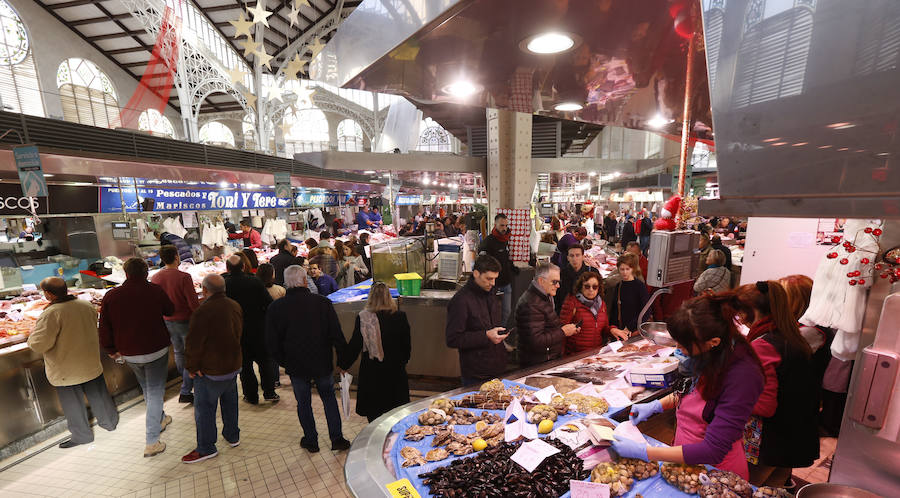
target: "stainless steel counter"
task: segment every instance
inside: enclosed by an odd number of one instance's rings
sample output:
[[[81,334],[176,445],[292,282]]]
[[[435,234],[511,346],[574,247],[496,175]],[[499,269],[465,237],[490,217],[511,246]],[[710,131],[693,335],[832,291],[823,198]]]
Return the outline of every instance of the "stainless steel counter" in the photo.
[[[355,496],[369,498],[380,496],[391,497],[385,486],[397,479],[392,470],[387,466],[383,455],[388,452],[394,443],[394,439],[389,437],[393,426],[405,417],[413,413],[427,408],[433,399],[461,394],[473,390],[469,387],[445,392],[423,400],[413,402],[393,410],[383,415],[364,428],[353,442],[345,464],[345,478],[349,488]],[[508,374],[504,378],[522,381],[529,376],[597,354],[600,349],[590,351]],[[654,391],[640,402],[663,396],[668,391]]]

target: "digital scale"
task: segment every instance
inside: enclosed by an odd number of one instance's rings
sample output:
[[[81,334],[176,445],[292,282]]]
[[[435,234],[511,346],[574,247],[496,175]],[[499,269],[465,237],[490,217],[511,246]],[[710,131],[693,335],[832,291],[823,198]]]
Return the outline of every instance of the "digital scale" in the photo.
[[[132,237],[132,228],[130,222],[112,222],[112,235],[114,240],[130,240]]]
[[[701,267],[699,248],[700,233],[692,231],[652,231],[648,254],[648,275],[645,276],[647,285],[655,287],[666,287],[696,279],[700,273]]]

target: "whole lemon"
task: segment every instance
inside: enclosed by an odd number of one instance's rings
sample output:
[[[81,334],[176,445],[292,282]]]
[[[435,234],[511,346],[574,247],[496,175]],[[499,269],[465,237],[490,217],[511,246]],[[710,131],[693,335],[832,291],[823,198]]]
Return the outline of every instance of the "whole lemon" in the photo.
[[[546,419],[540,422],[538,426],[538,432],[542,434],[546,434],[550,433],[553,429],[554,424],[552,420]]]
[[[487,444],[485,440],[481,438],[479,438],[474,441],[473,440],[472,446],[474,451],[480,451],[484,450],[487,446]]]
[[[483,420],[479,420],[475,425],[475,430],[477,431],[481,431],[487,428],[488,424],[487,422]]]

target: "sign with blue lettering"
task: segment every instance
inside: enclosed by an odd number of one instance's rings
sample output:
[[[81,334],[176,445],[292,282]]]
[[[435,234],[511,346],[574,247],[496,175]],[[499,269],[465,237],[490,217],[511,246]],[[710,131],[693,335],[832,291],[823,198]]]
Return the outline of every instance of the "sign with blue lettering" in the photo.
[[[43,173],[38,148],[37,146],[29,145],[27,146],[18,146],[13,148],[14,157],[24,197],[45,197],[48,195],[46,182]]]
[[[141,201],[148,198],[154,199],[154,211],[179,211],[235,209],[233,210],[284,208],[291,207],[290,198],[284,199],[278,198],[273,190],[204,190],[138,187],[137,191]],[[345,204],[350,199],[350,194],[302,192],[296,195],[295,206],[334,206]],[[100,187],[100,213],[113,213],[122,211],[119,187]],[[122,192],[127,212],[138,212],[138,201],[134,187],[123,187]]]
[[[395,204],[398,205],[418,205],[422,203],[423,197],[420,195],[398,195]]]

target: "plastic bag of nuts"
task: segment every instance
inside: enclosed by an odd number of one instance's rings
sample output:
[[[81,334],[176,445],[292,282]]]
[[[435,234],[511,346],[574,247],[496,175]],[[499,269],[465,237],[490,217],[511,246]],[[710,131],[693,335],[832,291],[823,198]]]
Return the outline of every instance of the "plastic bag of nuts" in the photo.
[[[528,422],[537,424],[543,420],[548,419],[552,421],[556,421],[558,415],[556,409],[549,405],[539,404],[530,409],[528,413]]]
[[[703,466],[693,465],[671,464],[662,464],[661,471],[663,476],[668,483],[688,494],[697,494],[702,484],[700,479],[700,475],[706,473],[707,469]]]
[[[418,416],[418,420],[419,424],[431,426],[443,424],[447,419],[446,413],[441,410],[437,409],[428,409]]]
[[[431,402],[430,409],[437,409],[442,411],[446,414],[451,415],[454,411],[454,407],[453,402],[446,398],[439,398]]]

